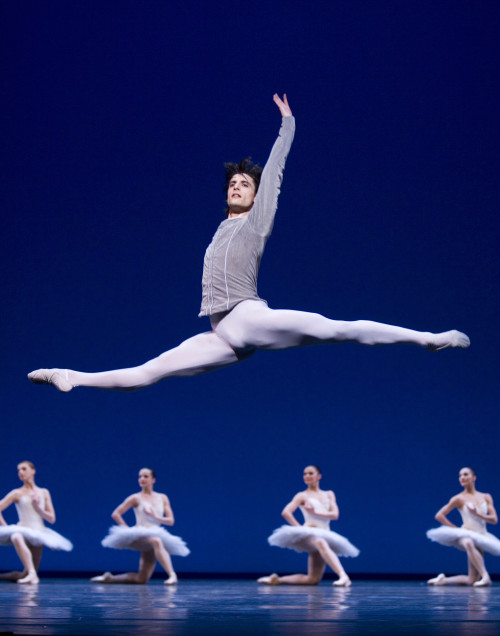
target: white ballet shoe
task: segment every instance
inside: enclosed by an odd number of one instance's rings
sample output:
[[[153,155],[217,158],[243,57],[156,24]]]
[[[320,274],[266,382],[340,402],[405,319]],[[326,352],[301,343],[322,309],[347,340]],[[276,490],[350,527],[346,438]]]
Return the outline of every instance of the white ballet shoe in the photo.
[[[346,573],[345,575],[341,577],[337,580],[333,582],[333,586],[338,587],[350,587],[352,584],[352,582]]]
[[[444,583],[445,578],[446,578],[444,573],[441,573],[435,577],[428,580],[427,583],[430,585],[443,585]]]
[[[479,580],[473,583],[474,588],[475,587],[484,587],[491,586],[492,583],[490,578],[488,574],[484,576]]]
[[[280,584],[279,577],[276,573],[274,573],[268,576],[261,577],[256,581],[261,584],[274,585],[278,585]]]
[[[164,581],[164,585],[176,585],[178,582],[177,576],[178,575],[174,574],[170,576],[169,577],[168,579]]]
[[[106,572],[101,575],[96,576],[91,578],[90,580],[91,582],[104,583],[108,582],[112,576],[111,572]]]
[[[427,345],[428,350],[433,351],[439,351],[448,348],[468,348],[470,345],[470,339],[465,333],[455,330],[451,330],[451,331],[435,334],[435,341]]]
[[[19,584],[37,584],[39,583],[39,579],[36,572],[32,572],[30,573],[29,573],[24,577],[17,580],[18,585]]]
[[[68,376],[68,369],[59,369],[55,368],[53,369],[40,369],[33,371],[28,374],[28,379],[35,384],[47,384],[52,385],[60,391],[63,392],[68,392],[72,390],[73,386],[69,381]]]

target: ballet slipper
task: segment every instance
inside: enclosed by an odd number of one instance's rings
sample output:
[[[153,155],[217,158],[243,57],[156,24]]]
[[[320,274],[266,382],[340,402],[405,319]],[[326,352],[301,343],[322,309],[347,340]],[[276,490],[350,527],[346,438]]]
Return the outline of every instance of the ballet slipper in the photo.
[[[257,581],[258,583],[270,585],[278,585],[281,583],[279,579],[279,576],[275,573],[272,574],[268,576],[260,577]]]
[[[434,335],[434,342],[428,344],[426,349],[436,352],[448,348],[468,348],[470,345],[470,339],[466,334],[456,330],[449,331]]]
[[[68,392],[72,390],[73,386],[69,381],[68,376],[68,369],[58,369],[40,369],[33,371],[28,374],[28,379],[35,384],[47,384],[52,385],[60,391],[63,392]]]
[[[17,580],[18,585],[19,584],[37,584],[39,583],[39,579],[36,572],[34,571],[29,573],[24,577]]]
[[[170,575],[168,579],[164,581],[164,585],[176,585],[178,582],[177,576],[174,572],[174,574]]]
[[[481,579],[473,583],[474,588],[475,587],[484,587],[491,586],[492,583],[490,578],[488,574],[485,574]]]
[[[333,586],[338,587],[349,587],[352,585],[352,581],[350,579],[347,574],[345,574],[337,580],[333,582]]]
[[[111,572],[106,572],[101,575],[96,576],[91,578],[90,580],[91,582],[106,583],[110,580],[112,576]]]
[[[435,577],[428,580],[427,583],[430,585],[444,585],[445,575],[444,573],[441,573]]]

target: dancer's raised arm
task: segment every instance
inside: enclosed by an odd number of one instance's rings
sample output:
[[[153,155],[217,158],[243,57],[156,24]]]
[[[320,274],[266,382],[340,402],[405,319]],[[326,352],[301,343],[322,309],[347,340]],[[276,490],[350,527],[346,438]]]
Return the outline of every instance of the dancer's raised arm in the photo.
[[[283,118],[278,137],[274,144],[269,157],[264,167],[253,206],[249,211],[248,220],[257,235],[268,238],[271,233],[276,212],[285,163],[293,141],[295,129],[295,121],[285,93],[283,100],[276,93],[272,99],[278,107]]]

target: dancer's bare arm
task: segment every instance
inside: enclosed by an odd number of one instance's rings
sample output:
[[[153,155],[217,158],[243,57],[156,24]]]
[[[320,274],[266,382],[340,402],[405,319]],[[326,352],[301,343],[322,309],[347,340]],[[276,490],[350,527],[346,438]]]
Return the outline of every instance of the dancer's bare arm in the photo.
[[[435,516],[435,519],[443,525],[451,527],[458,527],[448,520],[447,516],[453,509],[462,507],[463,501],[460,495],[455,495],[457,496],[452,497],[449,502],[438,511]]]
[[[304,493],[299,493],[294,496],[294,498],[286,505],[281,514],[290,525],[297,526],[301,525],[294,516],[294,512],[296,511],[299,506],[303,505],[305,501],[305,497]]]
[[[2,499],[0,501],[0,525],[4,526],[9,525],[5,521],[1,513],[4,510],[12,504],[18,501],[17,490],[12,490]]]
[[[166,525],[173,526],[175,521],[173,513],[168,497],[164,494],[160,494],[162,501],[163,511],[163,515],[157,515],[154,510],[151,506],[145,507],[144,510],[147,514],[150,517],[159,523]]]
[[[49,523],[54,524],[56,517],[50,493],[47,489],[40,489],[41,493],[37,492],[33,493],[32,498],[31,496],[33,506],[38,513],[43,519]],[[44,507],[41,506],[42,498],[44,501]]]
[[[483,520],[488,523],[494,524],[498,524],[498,518],[497,513],[495,509],[491,495],[485,493],[485,500],[487,504],[487,513],[483,514],[476,509],[478,508],[470,508],[470,512],[475,516]]]
[[[122,516],[124,514],[131,508],[137,506],[138,502],[137,495],[132,495],[128,497],[113,511],[111,515],[114,521],[119,525],[128,526]]]
[[[314,514],[314,516],[322,519],[335,520],[339,519],[339,510],[335,495],[333,491],[327,491],[328,503],[328,512],[324,513],[319,512],[315,511],[315,509],[313,505],[310,501],[306,501],[304,505],[305,509]]]

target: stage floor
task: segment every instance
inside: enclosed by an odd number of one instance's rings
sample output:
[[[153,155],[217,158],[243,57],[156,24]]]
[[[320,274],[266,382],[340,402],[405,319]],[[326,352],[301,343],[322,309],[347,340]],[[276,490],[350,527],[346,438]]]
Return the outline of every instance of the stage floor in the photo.
[[[246,580],[181,580],[177,587],[165,587],[160,580],[153,580],[146,586],[91,584],[87,579],[43,579],[38,586],[23,586],[0,581],[0,634],[39,635],[112,635],[121,636],[130,634],[182,636],[227,635],[241,636],[253,634],[277,636],[292,634],[322,635],[381,634],[422,635],[491,636],[500,634],[500,587],[498,583],[489,588],[431,587],[422,582],[391,582],[355,581],[350,589],[334,588],[328,580],[315,587],[299,586],[268,587]]]

